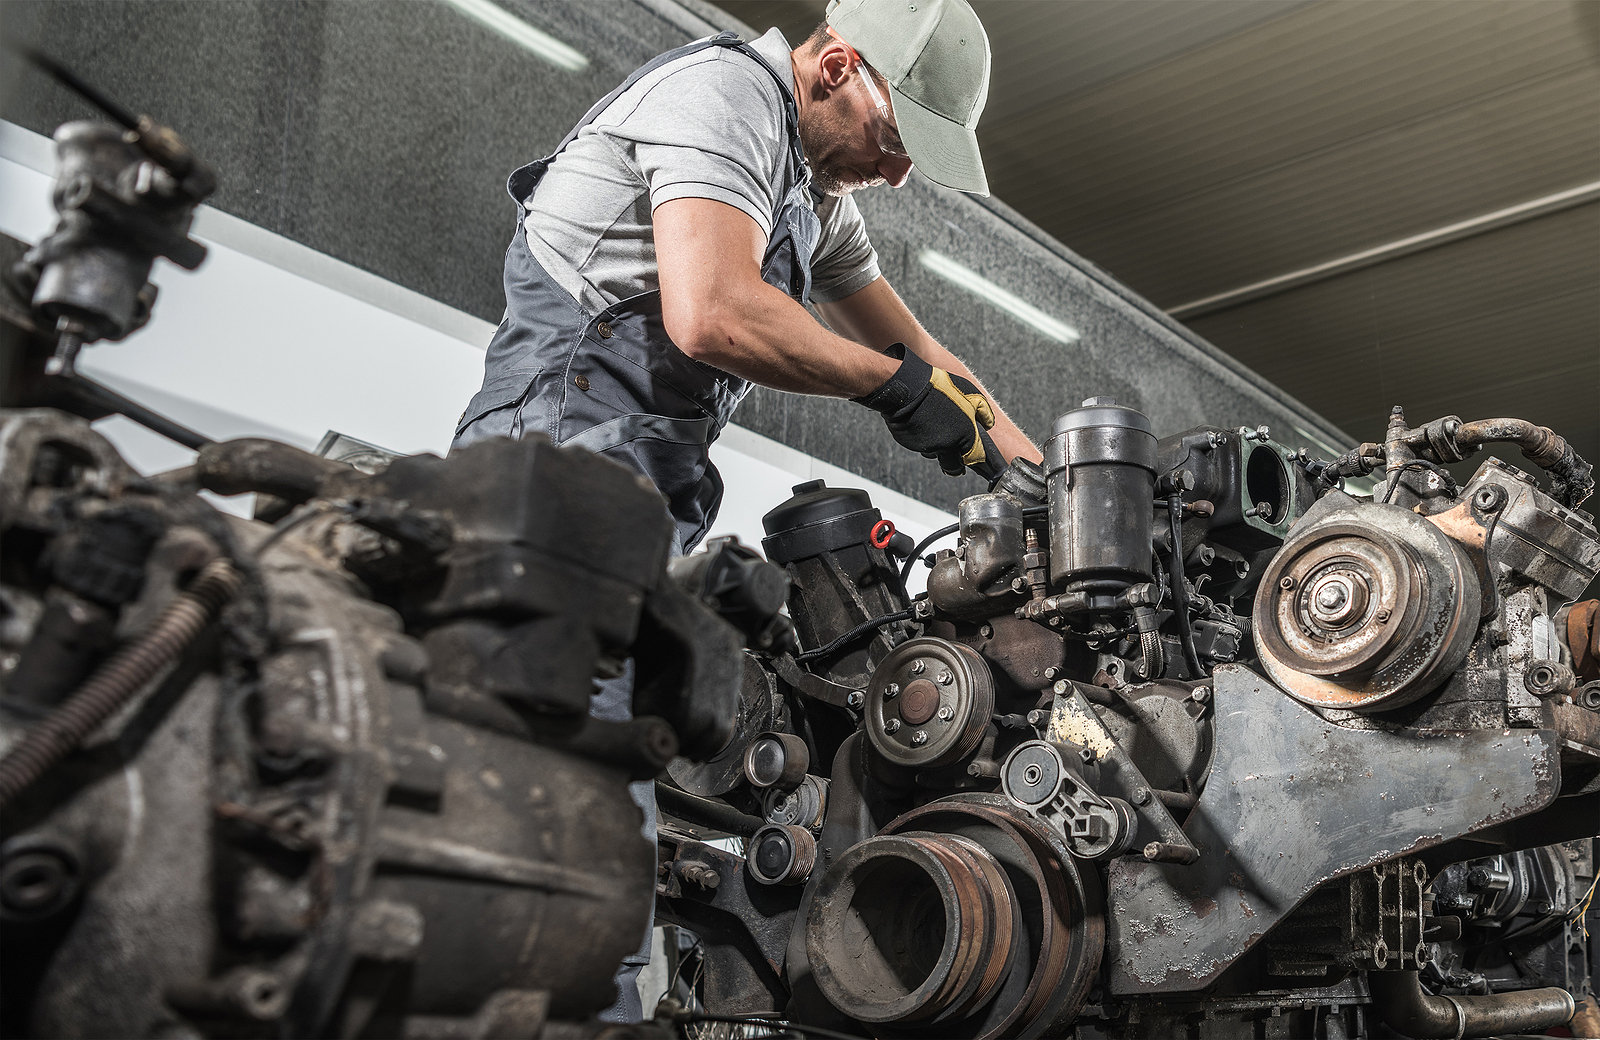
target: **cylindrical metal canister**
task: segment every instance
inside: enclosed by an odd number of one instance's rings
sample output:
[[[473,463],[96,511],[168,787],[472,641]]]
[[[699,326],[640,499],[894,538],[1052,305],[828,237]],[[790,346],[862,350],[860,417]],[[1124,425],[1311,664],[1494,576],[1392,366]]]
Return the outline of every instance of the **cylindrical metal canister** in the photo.
[[[1135,409],[1117,404],[1111,397],[1094,397],[1057,418],[1045,451],[1050,518],[1050,575],[1053,586],[1090,582],[1142,582],[1152,578],[1151,541],[1157,442],[1147,417]]]

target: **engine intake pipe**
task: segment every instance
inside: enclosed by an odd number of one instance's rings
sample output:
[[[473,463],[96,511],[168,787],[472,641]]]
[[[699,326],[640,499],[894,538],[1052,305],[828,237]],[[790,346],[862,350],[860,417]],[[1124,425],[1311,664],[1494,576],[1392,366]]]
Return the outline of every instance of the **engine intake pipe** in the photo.
[[[1417,1038],[1468,1038],[1515,1034],[1537,1034],[1570,1021],[1576,1012],[1576,1002],[1568,991],[1554,987],[1482,996],[1437,996],[1422,990],[1417,971],[1371,972],[1367,977],[1376,1012],[1386,1026],[1406,1036]]]

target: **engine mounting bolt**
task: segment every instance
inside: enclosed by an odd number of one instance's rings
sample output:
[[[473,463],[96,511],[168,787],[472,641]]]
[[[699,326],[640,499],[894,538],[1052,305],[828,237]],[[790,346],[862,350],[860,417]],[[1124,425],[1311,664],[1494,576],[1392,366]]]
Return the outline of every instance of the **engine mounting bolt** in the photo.
[[[1044,677],[1048,680],[1055,680],[1060,670],[1054,666],[1047,666],[1044,671]]]
[[[1052,688],[1054,693],[1058,695],[1065,695],[1069,688],[1066,680],[1057,680]]]
[[[940,707],[937,713],[937,717],[940,721],[948,723],[953,717],[954,711],[950,706],[946,705]]]
[[[1296,583],[1295,579],[1290,576],[1284,576],[1279,583],[1280,587],[1286,591],[1291,590],[1295,587]]]
[[[885,699],[892,699],[898,696],[901,692],[901,688],[899,684],[890,682],[885,690]]]
[[[911,675],[920,675],[925,671],[927,666],[925,661],[919,659],[912,662],[909,670]]]
[[[857,690],[852,692],[848,695],[847,702],[849,707],[859,709],[864,703],[865,698],[862,691]]]
[[[953,680],[952,674],[947,670],[941,670],[936,677],[937,682],[941,685],[949,685]]]
[[[891,735],[895,733],[900,729],[902,724],[900,719],[896,718],[889,718],[884,725],[884,729],[886,733]]]
[[[918,730],[912,735],[911,742],[913,746],[921,746],[927,742],[928,736],[925,730]]]
[[[1080,759],[1086,764],[1091,764],[1095,762],[1096,758],[1096,754],[1094,750],[1090,748],[1081,748],[1079,754]]]
[[[1014,591],[1021,591],[1026,585],[1025,579],[1019,576],[1013,578],[1010,584],[1011,589]]]
[[[1391,612],[1388,608],[1381,608],[1375,612],[1375,620],[1380,623],[1386,623],[1390,620]]]
[[[1141,806],[1147,805],[1151,800],[1151,793],[1148,788],[1138,787],[1132,793],[1132,799],[1135,804]]]
[[[986,639],[993,637],[993,630],[992,626],[988,624],[985,624],[980,627],[980,636]]]
[[[1042,710],[1036,709],[1029,712],[1026,717],[1028,724],[1033,726],[1037,726],[1046,720],[1046,713]]]

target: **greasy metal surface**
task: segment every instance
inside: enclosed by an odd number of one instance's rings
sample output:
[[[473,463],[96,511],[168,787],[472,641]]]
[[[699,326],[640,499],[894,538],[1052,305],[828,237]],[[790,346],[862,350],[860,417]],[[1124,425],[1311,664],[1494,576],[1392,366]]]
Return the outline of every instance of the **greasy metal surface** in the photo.
[[[1130,844],[1142,846],[1152,841],[1187,848],[1191,845],[1189,840],[1161,800],[1154,797],[1150,782],[1142,774],[1128,753],[1115,739],[1078,684],[1068,682],[1065,691],[1055,697],[1050,718],[1050,734],[1055,741],[1067,741],[1092,749],[1099,760],[1098,788],[1101,793],[1121,798],[1131,805],[1138,820],[1138,835]]]
[[[1487,459],[1462,493],[1467,497],[1494,483],[1509,492],[1496,526],[1489,535],[1488,553],[1495,559],[1497,576],[1518,576],[1551,589],[1564,599],[1575,599],[1600,571],[1600,537],[1593,523],[1578,510],[1568,509],[1537,488],[1530,476],[1494,458]]]
[[[658,838],[659,858],[656,912],[658,923],[673,923],[692,929],[709,943],[727,943],[741,949],[775,981],[781,974],[785,947],[794,924],[794,906],[790,890],[763,885],[748,876],[744,858],[670,830],[663,830]],[[686,878],[685,868],[693,865],[715,873],[719,881],[711,886]]]
[[[1242,666],[1228,664],[1215,673],[1216,752],[1205,790],[1184,828],[1201,853],[1200,861],[1185,868],[1122,858],[1111,864],[1108,893],[1108,961],[1113,994],[1178,992],[1207,986],[1323,881],[1537,811],[1554,799],[1560,779],[1556,748],[1547,730],[1430,733],[1351,730],[1330,724]]]

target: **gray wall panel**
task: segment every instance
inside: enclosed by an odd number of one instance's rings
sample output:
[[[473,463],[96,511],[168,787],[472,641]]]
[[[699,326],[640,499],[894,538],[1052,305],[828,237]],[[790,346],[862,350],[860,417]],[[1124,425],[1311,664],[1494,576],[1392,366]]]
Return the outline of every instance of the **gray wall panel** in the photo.
[[[662,0],[634,3],[506,3],[519,17],[584,52],[591,64],[582,72],[562,72],[442,3],[202,2],[14,3],[3,14],[8,32],[31,37],[123,102],[176,127],[224,176],[214,204],[231,213],[493,323],[501,316],[500,268],[514,213],[502,187],[509,169],[548,150],[592,102],[649,56],[688,39],[697,23]],[[1293,426],[1341,448],[1348,442],[1338,430],[1163,316],[1145,301],[999,204],[975,201],[916,179],[905,190],[868,192],[860,199],[889,277],[934,334],[970,362],[1033,437],[1046,438],[1054,416],[1086,395],[1108,393],[1148,411],[1161,434],[1204,422],[1270,424],[1290,443],[1309,443]],[[894,447],[876,415],[845,402],[755,391],[736,419],[748,428],[947,509],[980,486],[976,478],[946,479],[935,465]],[[1058,343],[926,270],[917,257],[931,247],[1079,330],[1078,342]],[[3,117],[43,133],[88,111],[64,92],[32,75],[4,105]]]

